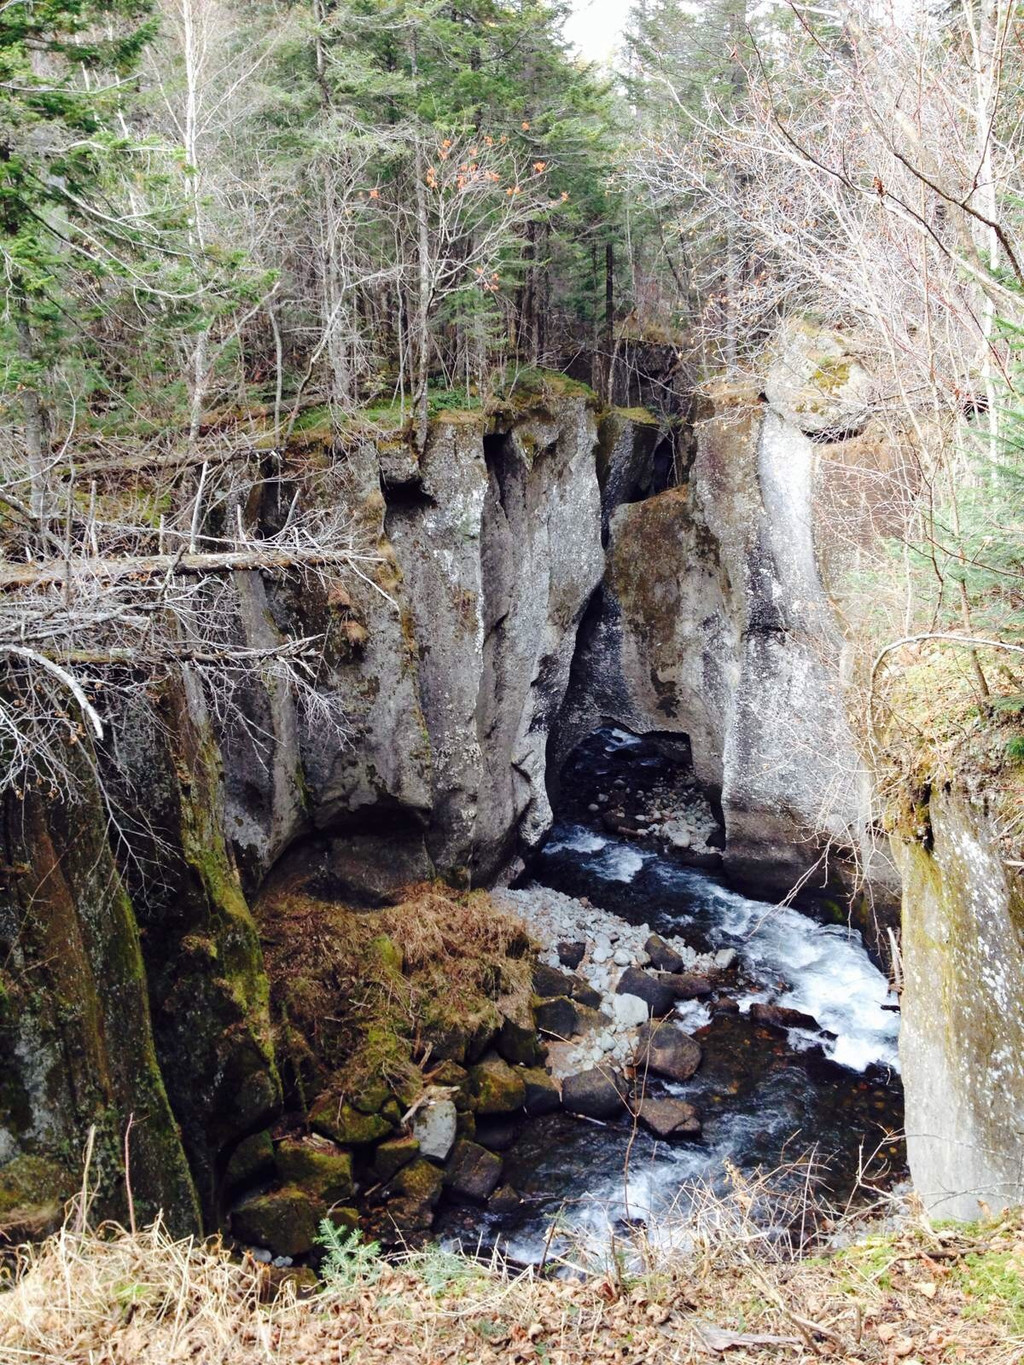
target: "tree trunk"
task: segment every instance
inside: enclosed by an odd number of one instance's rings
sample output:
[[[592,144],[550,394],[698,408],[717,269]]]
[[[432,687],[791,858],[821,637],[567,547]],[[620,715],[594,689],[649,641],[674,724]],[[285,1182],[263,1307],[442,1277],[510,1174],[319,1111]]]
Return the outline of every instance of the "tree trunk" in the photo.
[[[605,296],[604,341],[605,356],[604,367],[605,378],[603,399],[609,405],[613,402],[615,374],[615,330],[614,325],[615,303],[615,270],[614,245],[610,240],[605,247]]]
[[[38,389],[32,381],[22,385],[21,392],[30,493],[30,511],[40,534],[45,537],[48,519],[48,480],[44,451],[42,406]],[[17,303],[17,326],[19,356],[28,369],[34,364],[35,356],[31,325],[24,298]]]

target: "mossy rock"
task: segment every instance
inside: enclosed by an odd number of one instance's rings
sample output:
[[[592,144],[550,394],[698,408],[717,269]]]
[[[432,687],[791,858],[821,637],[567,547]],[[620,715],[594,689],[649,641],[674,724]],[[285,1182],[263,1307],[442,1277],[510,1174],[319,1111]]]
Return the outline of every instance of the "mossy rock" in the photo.
[[[288,1185],[278,1190],[251,1196],[236,1207],[231,1215],[231,1231],[239,1241],[270,1249],[276,1255],[293,1257],[307,1254],[314,1247],[319,1224],[326,1211],[323,1201],[316,1200],[303,1190]]]
[[[452,1061],[446,1061],[432,1071],[431,1080],[434,1085],[450,1089],[457,1109],[463,1110],[470,1107],[471,1099],[469,1073],[465,1068]]]
[[[392,1132],[395,1124],[379,1114],[364,1114],[347,1102],[339,1102],[335,1095],[329,1093],[318,1100],[309,1115],[309,1123],[314,1131],[344,1146],[361,1146],[376,1142]]]
[[[315,1199],[331,1204],[352,1196],[354,1189],[352,1171],[352,1155],[324,1138],[313,1135],[300,1138],[287,1138],[278,1145],[276,1153],[277,1168],[285,1184],[303,1189]]]
[[[489,1058],[471,1067],[469,1072],[474,1112],[481,1114],[498,1114],[514,1112],[522,1107],[525,1099],[525,1083],[520,1073],[514,1070],[501,1058]]]
[[[408,1200],[422,1207],[432,1209],[440,1197],[443,1185],[443,1174],[440,1168],[425,1158],[416,1158],[399,1170],[392,1183],[392,1193],[402,1200]]]
[[[410,1163],[419,1153],[419,1141],[413,1136],[403,1136],[384,1141],[378,1145],[374,1153],[374,1170],[381,1180],[386,1182],[391,1180],[399,1170]]]
[[[275,1170],[275,1154],[270,1132],[265,1129],[242,1140],[231,1155],[225,1173],[225,1182],[229,1191],[250,1185]]]
[[[328,1221],[338,1228],[345,1231],[353,1231],[359,1229],[361,1221],[359,1212],[356,1208],[349,1206],[331,1208],[327,1216]]]
[[[351,1096],[351,1105],[366,1116],[380,1113],[390,1097],[391,1092],[386,1084],[382,1081],[370,1081],[361,1087],[357,1093]]]
[[[476,1115],[470,1110],[458,1112],[456,1128],[456,1133],[459,1138],[474,1138],[476,1133]]]
[[[507,1017],[503,1021],[496,1042],[496,1049],[505,1061],[515,1064],[532,1065],[538,1060],[540,1046],[534,1018],[527,1010],[527,1019],[520,1021]]]
[[[542,1068],[524,1069],[522,1074],[525,1087],[525,1106],[527,1113],[533,1116],[539,1116],[556,1111],[561,1107],[561,1094],[558,1084],[548,1072]]]
[[[21,1155],[0,1169],[0,1241],[19,1242],[44,1236],[55,1229],[61,1221],[64,1202],[69,1196],[74,1183],[68,1172],[56,1162],[40,1156]]]

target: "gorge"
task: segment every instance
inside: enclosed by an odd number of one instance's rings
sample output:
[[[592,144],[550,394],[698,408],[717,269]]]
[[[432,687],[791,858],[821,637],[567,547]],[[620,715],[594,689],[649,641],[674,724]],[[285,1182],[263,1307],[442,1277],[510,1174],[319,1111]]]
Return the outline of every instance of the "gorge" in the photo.
[[[545,864],[583,868],[638,812],[577,811],[597,832],[575,845],[552,821],[579,797],[570,758],[596,732],[646,737],[681,764],[712,818],[705,830],[661,822],[668,857],[704,868],[681,875],[689,897],[739,917],[724,942],[752,952],[753,905],[797,893],[797,910],[763,911],[779,927],[812,912],[840,962],[861,933],[877,967],[858,949],[856,978],[875,994],[870,1031],[895,1036],[880,968],[902,984],[902,1053],[910,1175],[929,1206],[956,1217],[1019,1200],[1021,1061],[1014,1031],[1022,970],[1019,879],[1002,861],[982,799],[953,791],[928,791],[885,832],[875,822],[870,775],[847,720],[845,643],[826,584],[829,547],[817,541],[818,510],[840,473],[846,495],[891,455],[864,433],[855,361],[841,384],[793,383],[794,362],[756,384],[712,387],[689,430],[637,409],[600,409],[589,390],[561,376],[537,374],[495,412],[449,410],[434,417],[422,453],[403,434],[360,431],[293,441],[260,488],[252,536],[273,534],[296,504],[328,504],[350,527],[353,561],[329,582],[282,567],[231,571],[246,648],[259,651],[323,632],[329,669],[316,681],[323,708],[305,707],[271,675],[240,700],[247,723],[223,725],[187,668],[155,684],[80,764],[81,795],[66,805],[37,788],[5,797],[0,949],[0,1223],[9,1239],[48,1231],[76,1186],[91,1128],[100,1207],[124,1216],[127,1163],[136,1216],[162,1212],[174,1229],[225,1227],[280,1256],[302,1256],[328,1207],[362,1221],[367,1191],[384,1187],[398,1229],[428,1232],[442,1187],[442,1165],[420,1154],[406,1122],[431,1085],[455,1096],[459,1141],[485,1152],[488,1085],[510,1085],[511,1110],[547,1108],[532,995],[515,971],[530,955],[512,933],[484,1013],[461,1033],[450,1022],[359,1043],[377,1074],[346,1073],[352,1032],[327,1040],[334,1001],[353,999],[353,980],[395,984],[410,968],[401,911],[418,920],[414,887],[442,883],[487,924],[491,910],[472,890],[508,886]],[[839,964],[811,998],[791,979],[796,1005],[843,1040],[834,998],[854,990]],[[353,978],[296,961],[362,925]],[[664,934],[673,917],[664,886],[635,919]],[[887,1044],[851,1066],[894,1060]],[[902,950],[894,965],[902,887]]]

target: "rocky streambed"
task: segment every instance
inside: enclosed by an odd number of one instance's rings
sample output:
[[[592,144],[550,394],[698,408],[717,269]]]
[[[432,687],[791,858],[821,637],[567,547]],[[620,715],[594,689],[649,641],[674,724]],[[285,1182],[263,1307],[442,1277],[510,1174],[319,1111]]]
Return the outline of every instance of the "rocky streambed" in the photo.
[[[428,888],[394,911],[349,911],[304,898],[277,901],[264,916],[271,976],[280,1017],[318,1040],[319,1054],[295,1062],[295,1111],[238,1150],[228,1174],[239,1193],[230,1214],[234,1237],[279,1264],[316,1257],[316,1228],[322,1216],[398,1245],[440,1234],[473,1246],[499,1244],[517,1260],[537,1261],[551,1250],[553,1225],[604,1249],[620,1224],[643,1222],[652,1236],[673,1235],[703,1190],[768,1170],[783,1202],[808,1182],[832,1197],[847,1198],[865,1171],[882,1183],[903,1172],[896,1001],[855,931],[732,891],[713,868],[719,825],[679,746],[605,729],[590,738],[566,769],[563,814],[521,886],[469,895]],[[454,952],[443,970],[433,954]],[[783,1217],[769,1201],[764,1217]]]
[[[535,1259],[549,1246],[552,1223],[599,1246],[618,1225],[639,1220],[670,1236],[701,1189],[724,1187],[733,1172],[776,1171],[780,1196],[808,1176],[827,1198],[847,1199],[865,1170],[884,1184],[903,1173],[902,1101],[897,1058],[898,1011],[894,995],[855,931],[732,892],[706,864],[715,855],[716,825],[711,805],[687,775],[685,764],[658,745],[614,730],[594,735],[571,766],[564,806],[570,818],[557,824],[526,885],[495,895],[519,914],[544,948],[535,978],[538,1023],[547,1036],[547,1067],[561,1088],[561,1107],[524,1123],[506,1116],[499,1137],[504,1187],[517,1195],[499,1208],[449,1205],[439,1223],[449,1236],[499,1243],[518,1259]]]

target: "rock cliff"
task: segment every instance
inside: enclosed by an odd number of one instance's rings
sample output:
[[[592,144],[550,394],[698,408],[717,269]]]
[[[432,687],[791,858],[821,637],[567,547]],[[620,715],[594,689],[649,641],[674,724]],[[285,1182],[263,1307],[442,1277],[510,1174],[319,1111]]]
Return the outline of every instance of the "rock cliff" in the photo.
[[[984,803],[951,790],[934,790],[915,813],[914,828],[900,828],[893,842],[904,885],[902,951],[904,978],[900,1048],[905,1088],[908,1155],[915,1187],[935,1216],[973,1220],[979,1216],[979,1199],[996,1212],[1024,1199],[1024,1016],[1020,1004],[1024,990],[1024,892],[1015,873],[1007,867]]]
[[[573,679],[554,743],[555,766],[600,721],[613,721],[638,733],[664,731],[688,736],[696,775],[719,799],[725,823],[725,868],[738,881],[762,893],[786,894],[804,877],[811,891],[829,888],[834,868],[826,859],[827,839],[842,852],[859,843],[868,817],[869,787],[845,714],[841,677],[842,640],[820,579],[813,513],[819,448],[751,388],[720,388],[696,429],[696,454],[686,483],[612,511],[606,572],[601,591],[585,620]]]

